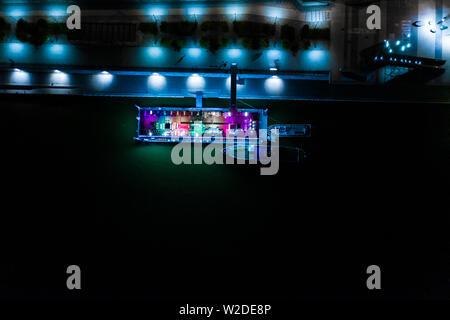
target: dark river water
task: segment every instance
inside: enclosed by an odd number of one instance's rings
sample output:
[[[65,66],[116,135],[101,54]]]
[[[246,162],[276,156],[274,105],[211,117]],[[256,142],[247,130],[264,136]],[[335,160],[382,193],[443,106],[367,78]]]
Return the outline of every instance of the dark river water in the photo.
[[[350,298],[449,297],[447,276],[443,270],[448,267],[448,247],[449,109],[447,105],[416,105],[282,101],[245,101],[256,107],[269,107],[272,123],[299,123],[307,121],[313,124],[313,136],[309,139],[285,142],[303,145],[309,157],[301,164],[281,163],[277,176],[261,176],[258,165],[174,165],[170,159],[171,145],[138,145],[133,140],[136,129],[136,111],[133,104],[175,106],[195,105],[194,99],[172,100],[2,96],[1,101],[1,146],[2,176],[0,238],[5,247],[0,264],[0,298],[70,297],[65,288],[65,268],[72,263],[80,264],[85,276],[84,297],[133,297],[163,299],[277,298],[281,299],[316,298]],[[373,294],[365,288],[366,269],[369,264],[379,264],[383,271],[384,294]],[[226,106],[228,101],[208,100],[206,106]]]

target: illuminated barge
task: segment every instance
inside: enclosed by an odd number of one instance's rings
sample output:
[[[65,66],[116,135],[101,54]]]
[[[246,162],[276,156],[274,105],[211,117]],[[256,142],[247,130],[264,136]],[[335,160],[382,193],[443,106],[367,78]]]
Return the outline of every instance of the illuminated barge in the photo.
[[[257,138],[260,129],[267,129],[268,117],[267,109],[247,109],[225,108],[197,108],[175,107],[144,107],[136,106],[138,110],[138,127],[136,140],[143,142],[164,142],[168,143],[173,142],[198,140],[200,139],[204,142],[209,142],[213,140],[213,137],[244,136]]]

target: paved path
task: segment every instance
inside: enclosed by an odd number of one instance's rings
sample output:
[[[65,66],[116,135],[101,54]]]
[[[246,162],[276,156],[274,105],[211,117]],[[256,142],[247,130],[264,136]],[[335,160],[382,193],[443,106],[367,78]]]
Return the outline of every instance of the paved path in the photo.
[[[55,71],[40,70],[32,71],[15,70],[0,72],[0,93],[49,94],[64,94],[87,95],[149,97],[194,97],[197,92],[202,92],[204,97],[229,99],[231,81],[228,72],[218,73],[164,72],[155,73],[140,71],[116,71],[106,72],[99,70],[61,70]],[[239,98],[246,99],[298,99],[306,97],[307,93],[299,88],[301,84],[308,81],[328,83],[328,74],[306,74],[273,76],[268,74],[239,74],[240,79],[237,93]]]
[[[229,99],[230,93],[230,82],[228,73],[206,74],[179,73],[173,72],[154,74],[147,72],[114,72],[110,74],[96,71],[67,70],[63,73],[39,71],[33,72],[23,72],[18,71],[0,71],[0,93],[41,94],[65,94],[111,96],[138,97],[195,97],[196,92],[201,91],[206,98],[218,98]],[[238,99],[265,99],[340,101],[375,101],[380,102],[391,101],[415,103],[428,102],[434,102],[447,103],[450,98],[450,92],[447,87],[430,87],[426,90],[422,87],[407,87],[354,85],[330,85],[326,75],[320,75],[272,76],[264,74],[239,74],[242,82],[238,86],[237,95]]]

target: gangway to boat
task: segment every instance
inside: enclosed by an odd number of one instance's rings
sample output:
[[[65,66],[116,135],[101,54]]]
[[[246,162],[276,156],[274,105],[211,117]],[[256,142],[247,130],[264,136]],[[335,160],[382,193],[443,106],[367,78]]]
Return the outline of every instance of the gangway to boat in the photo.
[[[279,131],[279,136],[280,138],[291,137],[310,137],[311,135],[311,124],[275,124],[268,127],[268,135],[270,139],[270,134],[271,130],[276,129]]]

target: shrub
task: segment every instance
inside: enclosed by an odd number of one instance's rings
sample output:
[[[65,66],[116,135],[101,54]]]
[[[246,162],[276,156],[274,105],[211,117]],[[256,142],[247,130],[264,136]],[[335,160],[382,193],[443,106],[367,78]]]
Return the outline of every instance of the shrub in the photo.
[[[292,42],[290,40],[284,39],[282,41],[282,48],[288,50],[291,48]]]
[[[15,31],[17,39],[22,42],[28,42],[31,36],[32,29],[29,23],[22,19],[20,19],[17,23],[16,27],[16,31]]]
[[[229,27],[227,22],[223,21],[206,21],[201,24],[200,28],[202,32],[209,32],[222,33],[226,33],[229,31]]]
[[[299,43],[297,42],[293,42],[290,48],[290,49],[294,57],[295,55],[296,57],[296,55],[300,49]]]
[[[9,34],[11,30],[11,25],[2,17],[0,17],[0,41],[3,41]]]
[[[301,29],[300,35],[301,39],[306,39],[310,36],[309,35],[310,28],[308,24],[305,24]]]
[[[273,37],[276,32],[276,24],[263,23],[247,21],[233,21],[233,29],[236,34],[241,37]]]
[[[303,39],[301,42],[301,45],[302,49],[307,50],[311,47],[311,41],[307,39]]]
[[[144,33],[144,34],[148,34],[157,35],[158,33],[158,27],[156,22],[146,22],[144,23],[140,23],[138,29],[140,31]]]
[[[197,28],[198,24],[198,22],[181,21],[179,22],[167,22],[163,21],[160,26],[160,28],[161,32],[162,32],[178,36],[193,36]]]
[[[43,44],[47,41],[50,34],[49,31],[49,25],[47,21],[43,19],[39,19],[36,23],[30,23],[20,18],[16,26],[16,36],[19,41],[25,42],[29,42],[37,47]]]
[[[50,35],[55,35],[55,36],[63,34],[67,34],[68,29],[65,23],[48,23],[48,31]]]
[[[251,49],[251,39],[247,38],[243,38],[245,39],[242,39],[242,46],[246,49]]]
[[[228,44],[228,39],[224,38],[210,37],[202,37],[200,40],[200,46],[207,49],[213,53],[214,53],[221,48],[226,47]]]
[[[227,47],[229,43],[229,39],[227,38],[221,38],[220,41],[220,45],[222,48]]]
[[[286,24],[281,27],[280,37],[284,40],[288,40],[293,41],[295,38],[295,28],[287,24]]]
[[[329,28],[321,29],[316,28],[312,29],[307,24],[302,27],[301,32],[301,39],[318,40],[329,40],[330,38],[330,30]]]
[[[180,51],[182,47],[186,46],[187,42],[186,39],[182,38],[173,38],[166,36],[161,38],[160,45],[166,47],[172,48],[174,50],[178,52]]]
[[[316,29],[311,29],[309,32],[309,39],[314,40],[329,40],[330,38],[330,29],[328,28],[324,29],[320,29],[314,28]]]

